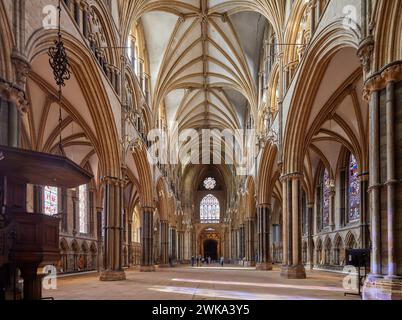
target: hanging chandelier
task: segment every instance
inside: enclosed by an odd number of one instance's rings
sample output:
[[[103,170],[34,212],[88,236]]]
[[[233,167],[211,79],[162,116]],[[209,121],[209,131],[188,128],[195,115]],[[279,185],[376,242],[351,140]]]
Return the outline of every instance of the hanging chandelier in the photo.
[[[63,153],[62,148],[62,121],[63,123],[61,106],[62,98],[62,89],[65,85],[65,81],[69,80],[71,78],[71,74],[70,67],[66,51],[62,40],[61,29],[61,0],[58,0],[58,29],[57,38],[54,42],[54,46],[49,48],[48,53],[50,58],[49,63],[53,71],[54,78],[57,86],[58,86],[58,92],[59,114],[59,148],[61,153]]]
[[[58,31],[57,38],[54,42],[54,46],[49,48],[48,54],[50,58],[49,61],[51,67],[53,71],[54,77],[56,84],[60,89],[65,86],[65,81],[70,79],[71,75],[69,62],[64,45],[62,40],[61,29],[61,0],[59,0],[58,7]]]

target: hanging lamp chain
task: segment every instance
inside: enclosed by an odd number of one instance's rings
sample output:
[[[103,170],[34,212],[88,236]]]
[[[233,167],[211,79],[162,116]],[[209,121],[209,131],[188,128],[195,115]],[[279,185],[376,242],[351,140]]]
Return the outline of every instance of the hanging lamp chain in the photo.
[[[64,45],[62,40],[61,27],[61,10],[62,12],[61,0],[58,0],[58,27],[57,40],[54,41],[54,46],[50,47],[48,53],[50,58],[49,63],[53,71],[54,78],[57,86],[58,86],[58,93],[59,115],[59,149],[62,154],[62,125],[63,121],[62,114],[62,89],[65,85],[65,81],[69,80],[71,76],[70,66]]]

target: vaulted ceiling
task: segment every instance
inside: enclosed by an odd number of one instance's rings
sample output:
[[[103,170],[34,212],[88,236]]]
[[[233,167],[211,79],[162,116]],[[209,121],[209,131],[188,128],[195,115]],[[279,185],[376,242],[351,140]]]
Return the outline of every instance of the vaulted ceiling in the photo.
[[[196,129],[217,128],[222,130],[226,128],[236,129],[243,128],[246,116],[250,112],[254,117],[257,113],[257,77],[264,32],[267,21],[261,14],[254,12],[241,12],[230,15],[218,10],[224,1],[204,0],[188,0],[184,1],[175,1],[167,7],[164,1],[148,1],[148,12],[142,15],[141,20],[144,30],[147,50],[149,55],[154,112],[164,105],[166,110],[167,122],[170,129],[176,121],[180,129],[192,128]]]

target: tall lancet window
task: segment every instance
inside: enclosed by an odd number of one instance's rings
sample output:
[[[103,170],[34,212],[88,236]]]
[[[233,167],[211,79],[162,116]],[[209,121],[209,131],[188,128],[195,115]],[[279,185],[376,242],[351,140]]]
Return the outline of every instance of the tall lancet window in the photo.
[[[360,219],[360,201],[361,203],[360,194],[360,184],[358,174],[358,164],[355,157],[352,153],[349,158],[348,173],[348,209],[349,215],[348,217],[350,222],[352,222]]]
[[[329,173],[327,169],[325,169],[323,173],[322,180],[322,223],[324,228],[328,226],[329,226],[330,206],[330,192],[331,194],[330,185],[330,177]]]
[[[44,196],[44,214],[52,216],[58,214],[58,189],[57,187],[53,187],[45,186],[44,189],[43,198]]]
[[[219,223],[220,221],[220,207],[219,200],[214,196],[210,194],[209,194],[202,199],[200,205],[200,222],[205,224],[210,223]]]
[[[88,190],[87,185],[83,185],[79,187],[79,232],[82,234],[87,234],[88,232]]]

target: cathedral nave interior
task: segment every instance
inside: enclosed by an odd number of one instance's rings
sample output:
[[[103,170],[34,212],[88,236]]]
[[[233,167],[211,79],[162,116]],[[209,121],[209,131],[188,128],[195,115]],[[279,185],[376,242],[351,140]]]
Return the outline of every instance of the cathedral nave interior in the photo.
[[[402,300],[402,19],[402,0],[173,0],[0,0],[0,300],[41,300],[44,274],[57,274],[61,287],[54,291],[44,288],[46,295],[61,299],[99,299],[98,292],[109,290],[110,299],[119,299],[119,283],[128,283],[121,299],[152,299],[157,291],[161,298],[194,296],[236,299],[346,299],[342,282],[351,265],[365,272],[360,290],[364,300]],[[84,286],[93,286],[93,293],[74,296]],[[195,282],[204,287],[197,294],[190,290]],[[170,273],[183,287],[169,279]],[[289,292],[275,291],[283,285]],[[215,292],[208,286],[216,282]]]

